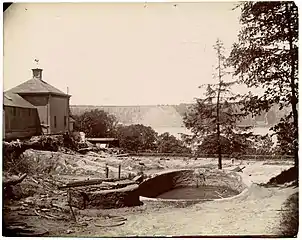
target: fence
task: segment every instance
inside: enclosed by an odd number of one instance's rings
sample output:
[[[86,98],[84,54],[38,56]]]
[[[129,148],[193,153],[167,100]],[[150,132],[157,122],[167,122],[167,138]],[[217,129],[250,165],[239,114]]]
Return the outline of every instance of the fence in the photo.
[[[136,156],[155,157],[178,157],[197,158],[216,158],[219,156],[216,154],[200,154],[196,155],[190,154],[170,153],[160,153],[142,152],[138,152],[136,153],[131,153],[128,155],[132,156]],[[270,160],[274,159],[281,160],[293,160],[295,156],[287,155],[242,155],[241,154],[240,159],[245,160]],[[230,155],[226,154],[222,154],[222,158],[225,159],[229,159],[234,158]]]

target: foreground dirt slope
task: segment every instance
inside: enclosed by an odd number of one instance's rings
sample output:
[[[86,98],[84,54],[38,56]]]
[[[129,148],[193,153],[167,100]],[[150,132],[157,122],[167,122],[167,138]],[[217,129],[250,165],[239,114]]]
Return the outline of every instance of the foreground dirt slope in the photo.
[[[279,220],[280,210],[282,205],[289,195],[295,191],[294,189],[285,189],[281,190],[277,189],[258,189],[254,185],[249,193],[245,196],[241,198],[222,202],[210,202],[196,205],[187,209],[176,209],[172,211],[168,209],[153,213],[152,212],[140,215],[129,216],[127,226],[122,226],[117,229],[113,229],[100,233],[104,236],[162,236],[169,235],[173,236],[182,235],[275,235],[279,235]],[[262,196],[258,196],[259,192]]]
[[[280,235],[280,230],[281,214],[282,206],[288,197],[299,189],[295,188],[278,188],[265,188],[253,183],[261,180],[265,180],[272,174],[280,173],[283,167],[269,166],[258,175],[255,173],[260,171],[258,165],[247,167],[247,174],[242,174],[246,182],[250,183],[248,191],[233,199],[203,203],[184,208],[166,207],[161,207],[159,202],[157,208],[154,203],[148,203],[145,205],[152,204],[148,207],[146,206],[140,211],[128,212],[127,209],[114,212],[122,215],[128,219],[125,225],[113,228],[105,228],[101,229],[90,225],[84,231],[76,233],[74,236],[102,236],[106,237],[139,236],[164,236],[209,235]],[[254,169],[254,177],[249,175],[253,173]],[[263,176],[264,172],[268,175]],[[107,211],[112,213],[114,211]]]
[[[246,161],[238,164],[242,167],[245,166],[242,175],[245,183],[249,186],[249,190],[243,194],[232,199],[214,202],[210,202],[193,205],[169,205],[159,202],[147,203],[142,206],[127,208],[100,210],[94,209],[76,210],[77,223],[86,223],[82,226],[78,225],[71,221],[65,192],[52,189],[47,197],[48,192],[42,192],[39,196],[26,198],[21,201],[9,201],[4,211],[4,219],[6,223],[16,221],[26,223],[37,228],[47,229],[48,236],[96,237],[150,236],[221,235],[279,235],[282,206],[288,197],[298,190],[293,188],[268,188],[260,187],[255,183],[265,183],[272,177],[291,167],[291,164],[273,165],[261,162]],[[70,156],[71,161],[65,157],[56,161],[61,168],[51,169],[58,174],[52,180],[64,180],[69,172],[75,163],[84,170],[99,170],[88,166],[103,166],[106,162],[113,170],[120,163],[124,166],[131,166],[135,172],[135,167],[140,161],[145,163],[147,169],[151,171],[154,164],[154,159],[113,159],[106,157],[89,156],[82,157]],[[157,160],[166,168],[194,168],[209,165],[216,167],[216,162],[208,160],[193,161],[193,160],[186,161],[182,159],[176,160]],[[25,213],[25,209],[32,210],[40,204],[45,209],[46,203],[30,205],[29,201],[42,200],[55,202],[57,208],[50,212],[56,218],[46,218],[33,213]],[[115,227],[101,227],[95,225],[101,221],[105,221],[107,214],[128,218],[123,225]],[[232,169],[237,166],[228,161],[224,161],[224,169]],[[83,176],[75,174],[70,174],[69,179],[87,178],[87,175]],[[100,169],[99,175],[105,174]],[[47,209],[53,209],[50,205]],[[45,215],[41,211],[39,215]],[[155,173],[160,170],[154,169]]]

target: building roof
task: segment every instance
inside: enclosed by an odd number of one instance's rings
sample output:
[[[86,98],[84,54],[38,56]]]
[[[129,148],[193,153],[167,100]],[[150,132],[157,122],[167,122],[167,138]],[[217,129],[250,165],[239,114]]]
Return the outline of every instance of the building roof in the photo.
[[[3,105],[6,106],[16,107],[25,108],[36,108],[36,107],[27,101],[17,94],[15,93],[9,93],[5,92],[3,96]]]
[[[67,94],[56,88],[44,81],[36,78],[33,78],[29,80],[7,91],[8,92],[22,94],[28,94],[41,93],[45,93],[58,95],[67,96],[71,96]]]

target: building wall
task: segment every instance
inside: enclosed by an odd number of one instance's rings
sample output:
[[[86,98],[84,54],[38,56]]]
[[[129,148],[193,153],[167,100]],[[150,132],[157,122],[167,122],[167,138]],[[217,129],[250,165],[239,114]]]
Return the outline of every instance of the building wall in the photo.
[[[74,122],[69,122],[69,131],[72,132],[73,132],[74,128]]]
[[[39,94],[41,95],[36,94],[34,95],[22,95],[22,97],[33,105],[36,106],[41,124],[49,124],[48,115],[48,106],[49,96],[44,94]]]
[[[37,109],[23,108],[7,106],[4,106],[4,121],[5,127],[4,125],[5,133],[5,139],[7,140],[30,137],[32,136],[41,134],[41,129]]]
[[[2,134],[2,139],[5,139],[5,107],[3,107],[3,116],[2,116],[3,118],[2,123],[3,121]]]
[[[51,132],[52,134],[57,133],[62,133],[68,131],[69,127],[69,98],[65,96],[56,96],[52,95],[50,98],[50,126]]]

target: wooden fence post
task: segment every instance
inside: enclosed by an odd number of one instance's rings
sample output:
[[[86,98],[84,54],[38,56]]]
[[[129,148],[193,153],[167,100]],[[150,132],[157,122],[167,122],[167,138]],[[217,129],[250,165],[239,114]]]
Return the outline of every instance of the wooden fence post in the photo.
[[[120,179],[121,175],[121,164],[119,164],[118,171],[118,179]]]
[[[106,178],[110,177],[109,176],[109,169],[107,165],[106,166],[106,170],[105,168],[106,174]]]

